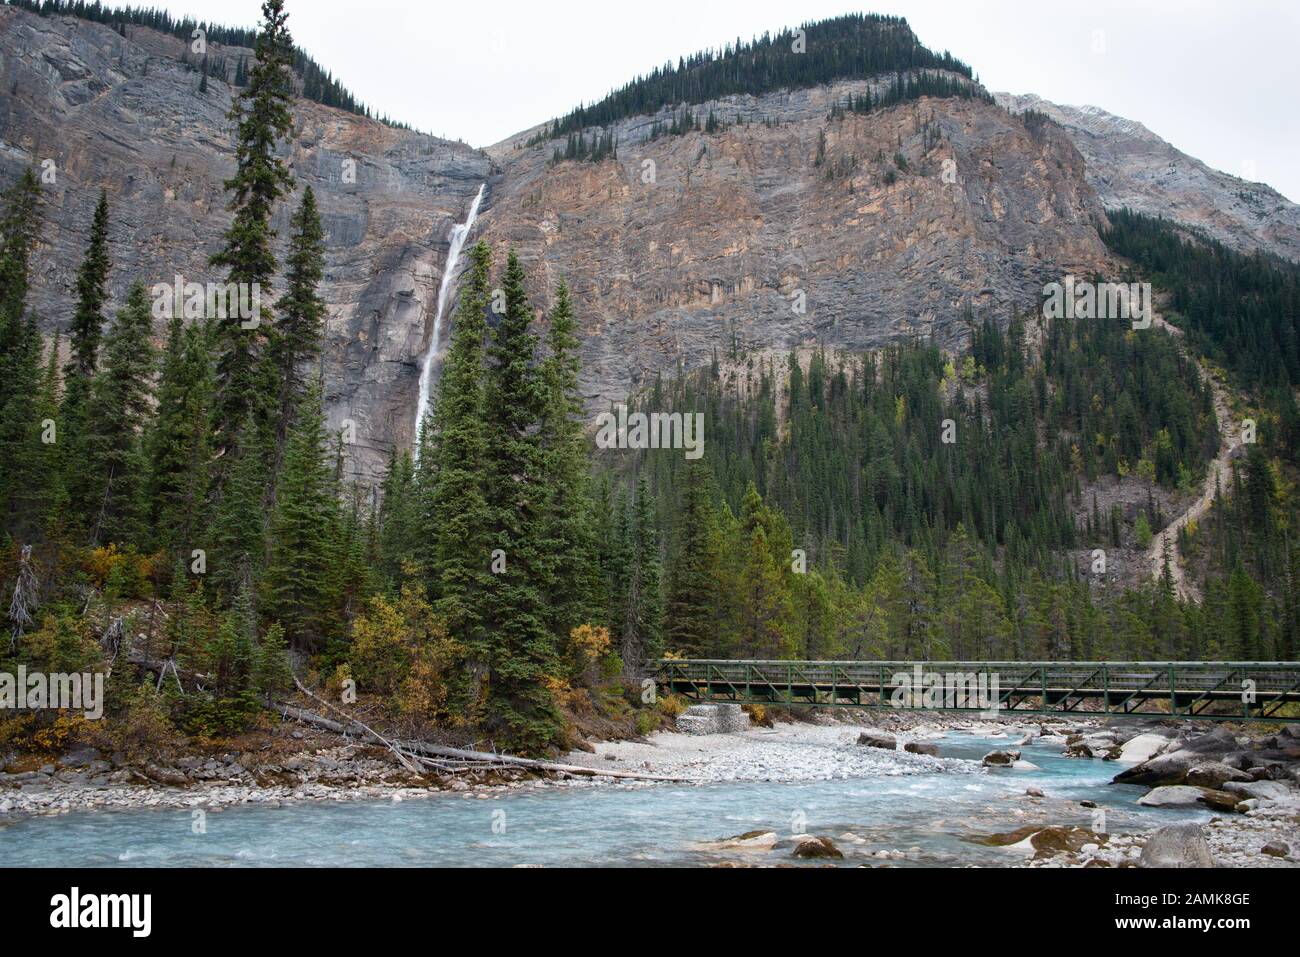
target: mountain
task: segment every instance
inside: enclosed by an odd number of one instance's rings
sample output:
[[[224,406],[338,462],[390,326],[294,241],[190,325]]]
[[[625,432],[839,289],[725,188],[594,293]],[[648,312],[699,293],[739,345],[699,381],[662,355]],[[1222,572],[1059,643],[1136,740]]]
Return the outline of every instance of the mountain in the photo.
[[[1093,106],[1062,106],[1033,95],[996,94],[995,102],[1013,112],[1036,111],[1058,122],[1087,162],[1087,180],[1109,210],[1124,207],[1149,215],[1161,215],[1200,231],[1234,249],[1245,252],[1260,249],[1300,262],[1300,207],[1263,183],[1251,182],[1217,170],[1175,148],[1140,123],[1116,116]]]
[[[924,333],[951,349],[966,347],[972,323],[1034,301],[1047,281],[1106,269],[1115,263],[1098,234],[1117,198],[1118,169],[1137,147],[1107,151],[1068,122],[1044,124],[999,106],[959,60],[925,50],[902,19],[845,18],[868,46],[816,60],[790,61],[787,34],[641,78],[601,103],[523,132],[482,151],[299,98],[287,156],[299,185],[312,185],[320,203],[328,248],[323,293],[329,313],[323,364],[329,428],[356,423],[352,473],[370,484],[379,477],[392,449],[412,444],[419,375],[453,223],[460,223],[483,182],[488,193],[475,231],[500,253],[516,247],[536,285],[529,292],[540,312],[561,275],[573,288],[583,339],[583,393],[592,412],[666,373],[702,365],[736,345],[775,350],[811,344],[859,348]],[[52,159],[41,264],[30,298],[47,334],[69,327],[74,279],[100,186],[111,203],[112,309],[120,305],[130,281],[221,280],[206,264],[229,220],[223,183],[234,169],[229,120],[235,77],[205,76],[183,40],[169,32],[0,6],[0,180]],[[1153,190],[1146,208],[1213,211],[1226,184],[1189,158],[1185,168],[1203,171],[1178,205]],[[209,56],[234,65],[252,51],[211,43]],[[275,218],[283,246],[293,203],[285,202]],[[1289,234],[1276,222],[1257,231],[1281,244]],[[662,105],[681,94],[687,106]]]
[[[235,170],[228,113],[236,88],[211,76],[201,93],[202,73],[184,61],[190,47],[176,36],[127,24],[123,35],[108,25],[68,16],[41,17],[7,5],[0,10],[0,180],[9,183],[25,167],[54,162],[54,182],[44,184],[46,207],[39,269],[29,300],[48,331],[67,329],[74,300],[74,283],[100,186],[107,190],[111,211],[111,309],[121,305],[130,282],[219,281],[224,277],[206,264],[230,221],[223,183]],[[458,222],[492,165],[484,154],[467,146],[405,130],[301,98],[295,104],[295,135],[287,155],[299,184],[311,184],[317,195],[327,242],[326,278],[322,291],[330,312],[323,361],[330,428],[350,419],[356,423],[355,469],[364,477],[379,476],[395,440],[409,441],[419,374],[452,223]],[[253,51],[211,42],[208,55],[233,64]],[[274,219],[283,249],[293,203],[282,203]],[[355,161],[355,183],[345,182],[346,161]]]

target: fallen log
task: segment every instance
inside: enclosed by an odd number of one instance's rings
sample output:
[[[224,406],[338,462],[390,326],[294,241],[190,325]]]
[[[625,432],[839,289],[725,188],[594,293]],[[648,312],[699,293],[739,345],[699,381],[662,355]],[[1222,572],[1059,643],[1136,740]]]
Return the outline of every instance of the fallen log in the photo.
[[[298,690],[332,711],[340,714],[353,724],[363,729],[371,737],[383,743],[397,758],[404,767],[413,774],[420,774],[419,770],[406,754],[392,742],[359,720],[348,715],[346,713],[320,698],[304,686],[295,675],[293,679]]]
[[[605,777],[666,782],[690,782],[690,778],[608,769],[589,768],[585,766],[543,761],[510,755],[453,748],[420,741],[397,740],[390,742],[360,722],[350,718],[346,724],[288,704],[280,704],[275,708],[286,716],[303,723],[336,733],[361,733],[363,737],[368,737],[414,755],[435,758],[442,758],[503,767],[522,767],[580,776]],[[337,713],[341,711],[321,701]],[[321,700],[308,692],[315,700]]]

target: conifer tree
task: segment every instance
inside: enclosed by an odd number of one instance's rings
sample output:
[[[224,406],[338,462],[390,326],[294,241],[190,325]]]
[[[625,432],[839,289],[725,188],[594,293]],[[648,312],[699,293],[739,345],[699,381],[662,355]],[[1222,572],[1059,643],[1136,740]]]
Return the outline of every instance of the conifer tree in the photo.
[[[144,490],[149,527],[158,546],[189,554],[196,546],[204,522],[209,468],[209,422],[212,376],[205,331],[199,324],[185,325],[182,319],[174,316],[169,323],[158,383],[157,409],[143,442],[147,469]]]
[[[645,478],[641,477],[638,482],[631,529],[631,551],[628,572],[621,650],[625,673],[635,675],[641,674],[646,662],[661,657],[663,649],[663,606],[660,559],[657,533],[654,524],[654,507]]]
[[[103,311],[107,296],[107,282],[110,263],[107,249],[108,207],[106,192],[101,189],[91,225],[89,242],[77,276],[76,284],[77,302],[71,323],[71,360],[64,368],[66,386],[65,415],[73,418],[89,390],[89,383],[95,372],[105,319]]]
[[[0,220],[0,360],[22,339],[30,257],[39,235],[42,190],[35,174],[29,167],[3,195],[4,208]],[[8,385],[0,376],[0,403],[9,396]]]
[[[338,503],[327,453],[319,381],[311,383],[298,411],[285,454],[278,498],[270,527],[270,558],[262,580],[264,613],[284,626],[285,637],[293,648],[317,651],[324,636],[332,632],[335,616],[331,590]]]
[[[326,309],[318,291],[324,272],[324,251],[323,234],[313,189],[308,185],[291,222],[292,230],[286,267],[286,291],[277,304],[278,313],[267,354],[272,367],[266,378],[279,382],[279,394],[274,423],[276,458],[272,473],[271,489],[274,494],[284,444],[294,423],[295,413],[307,390],[303,367],[319,355]]]
[[[591,599],[596,586],[596,563],[590,494],[589,463],[582,423],[583,404],[579,386],[580,344],[568,286],[562,278],[557,286],[546,339],[547,355],[542,366],[542,382],[545,393],[541,434],[544,458],[544,484],[549,493],[545,534],[546,547],[552,550],[554,574],[551,631],[565,637],[576,627],[591,620]]]
[[[709,474],[706,466],[697,461],[687,468],[681,506],[676,525],[677,541],[669,577],[667,648],[687,657],[706,657],[716,630],[718,573],[715,546],[714,512],[708,485]]]
[[[488,726],[499,728],[511,745],[527,751],[539,751],[555,743],[562,725],[546,678],[558,673],[557,637],[547,629],[550,611],[548,596],[554,574],[543,541],[547,491],[542,485],[543,469],[538,429],[544,398],[535,358],[537,340],[531,329],[532,309],[524,289],[524,270],[511,251],[504,276],[505,313],[493,331],[486,394],[487,447],[486,500],[492,516],[490,546],[505,553],[505,572],[491,576],[486,627],[490,648]],[[486,567],[492,559],[486,554],[477,558]]]
[[[233,596],[244,586],[256,581],[264,562],[266,536],[263,499],[267,476],[265,440],[257,431],[250,416],[246,416],[244,425],[239,434],[235,461],[225,465],[227,478],[221,498],[216,504],[207,538],[211,545],[207,560],[208,572],[220,596]]]
[[[28,541],[40,528],[51,477],[45,473],[48,455],[42,441],[44,428],[39,412],[38,396],[41,389],[42,338],[37,330],[35,315],[30,315],[20,325],[3,358],[6,399],[0,406],[0,509],[0,520],[16,541]]]
[[[487,327],[485,319],[490,293],[490,248],[481,240],[470,249],[470,264],[455,317],[451,343],[441,373],[433,416],[427,420],[420,466],[426,477],[421,512],[422,539],[432,543],[428,590],[450,636],[468,649],[470,671],[480,679],[490,657],[484,632],[485,599],[492,585],[490,567],[493,519],[485,497],[485,472],[488,456],[485,410],[486,371],[484,350]],[[507,569],[513,558],[507,549]]]
[[[86,525],[94,542],[126,542],[140,539],[140,480],[144,467],[141,445],[142,430],[152,411],[154,360],[150,303],[144,286],[137,281],[130,289],[126,303],[118,313],[106,341],[103,367],[93,379],[87,412],[84,447],[89,496],[86,500]]]
[[[232,223],[226,233],[224,246],[210,261],[227,269],[228,282],[267,293],[278,265],[271,245],[276,232],[270,226],[276,202],[291,188],[292,174],[276,153],[277,141],[290,133],[291,121],[293,44],[287,26],[283,0],[263,0],[262,23],[255,48],[256,57],[247,86],[233,106],[229,117],[236,125],[236,173],[224,186],[231,194]],[[252,415],[257,429],[265,429],[270,397],[264,394],[266,385],[259,364],[271,325],[269,304],[262,304],[257,322],[208,317],[215,324],[214,339],[217,354],[213,419],[213,447],[219,457],[216,481],[222,486],[247,415]]]

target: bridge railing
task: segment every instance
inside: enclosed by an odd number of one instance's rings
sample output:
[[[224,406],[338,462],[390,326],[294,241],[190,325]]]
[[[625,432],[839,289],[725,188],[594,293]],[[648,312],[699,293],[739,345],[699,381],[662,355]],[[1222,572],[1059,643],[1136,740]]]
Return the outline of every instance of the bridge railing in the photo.
[[[856,661],[664,659],[649,665],[669,689],[691,697],[811,704],[888,706],[890,692],[910,682],[918,688],[927,676],[938,674],[982,682],[985,688],[994,687],[1003,707],[1057,711],[1085,710],[1083,701],[1098,702],[1109,713],[1132,713],[1148,702],[1165,699],[1168,710],[1160,713],[1192,717],[1252,716],[1284,720],[1300,712],[1300,662],[1272,661]]]

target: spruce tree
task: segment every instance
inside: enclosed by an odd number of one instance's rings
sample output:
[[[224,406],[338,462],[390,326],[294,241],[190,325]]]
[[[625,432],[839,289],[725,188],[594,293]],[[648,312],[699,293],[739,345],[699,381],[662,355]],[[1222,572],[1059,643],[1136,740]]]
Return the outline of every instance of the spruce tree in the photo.
[[[110,265],[107,248],[108,208],[106,192],[101,189],[91,225],[89,243],[77,275],[76,286],[77,302],[71,323],[71,359],[64,369],[66,385],[65,414],[78,408],[88,391],[89,383],[95,372],[105,318],[103,312],[107,296],[107,282]]]
[[[235,462],[225,464],[227,479],[220,499],[216,504],[207,538],[207,571],[219,593],[228,597],[237,594],[240,588],[256,580],[264,564],[266,535],[263,499],[267,476],[265,438],[258,433],[250,416],[245,417],[244,427],[239,432]]]
[[[7,396],[0,406],[0,488],[0,519],[5,530],[19,542],[27,542],[41,527],[51,477],[44,471],[47,466],[47,448],[42,442],[44,427],[38,412],[41,387],[42,338],[37,330],[35,315],[30,315],[20,325],[3,358],[3,371]]]
[[[263,0],[262,23],[255,47],[256,58],[246,87],[232,107],[229,118],[236,124],[236,174],[223,185],[231,194],[232,222],[226,233],[224,247],[210,259],[213,265],[227,268],[227,282],[267,293],[278,265],[271,245],[275,235],[271,222],[276,202],[291,188],[292,174],[276,153],[276,142],[290,133],[293,90],[291,69],[293,52],[283,0]],[[214,342],[217,353],[212,435],[214,450],[220,456],[216,478],[219,487],[223,484],[247,416],[252,415],[257,428],[265,431],[270,410],[260,363],[271,326],[270,306],[262,304],[257,322],[208,317],[214,324]]]
[[[490,546],[505,553],[505,572],[492,575],[486,627],[490,652],[488,726],[500,730],[509,745],[536,753],[557,742],[562,725],[546,678],[558,673],[557,637],[546,627],[550,617],[549,596],[553,573],[543,542],[547,491],[542,485],[543,472],[539,433],[544,398],[535,358],[537,339],[530,329],[532,312],[525,290],[523,269],[512,250],[503,281],[506,311],[493,331],[486,395],[487,447],[486,500],[492,516]],[[476,557],[487,568],[492,558],[486,554]]]
[[[334,610],[330,598],[338,506],[332,474],[328,462],[319,382],[313,382],[299,407],[294,428],[289,436],[274,515],[270,527],[270,558],[262,580],[262,610],[266,616],[279,622],[291,647],[318,651],[324,636],[333,631]]]
[[[106,339],[103,368],[93,378],[88,405],[84,444],[88,496],[84,502],[86,525],[95,543],[136,541],[140,532],[140,480],[144,466],[141,445],[141,433],[152,411],[154,360],[150,303],[143,283],[136,282],[130,289],[125,305],[118,313]]]
[[[710,497],[708,468],[698,461],[688,467],[676,524],[677,540],[669,577],[667,650],[692,658],[706,657],[716,630],[717,560],[715,550],[714,511]]]
[[[451,343],[440,377],[434,415],[426,422],[425,449],[420,464],[429,476],[422,514],[423,540],[433,542],[432,563],[424,572],[431,578],[429,592],[450,636],[467,647],[470,671],[480,679],[490,657],[484,627],[485,598],[492,586],[490,566],[492,516],[485,497],[484,478],[488,452],[485,412],[486,368],[484,354],[491,260],[490,248],[481,240],[471,249],[469,270],[455,317]],[[507,552],[507,568],[512,558]]]
[[[30,256],[38,239],[41,219],[42,190],[35,174],[29,167],[3,195],[3,209],[0,220],[0,361],[7,357],[10,351],[23,338],[23,324],[29,277]],[[0,403],[8,398],[10,386],[0,375]]]
[[[542,366],[542,383],[545,394],[541,434],[543,450],[544,485],[549,492],[544,539],[553,556],[551,564],[554,570],[551,630],[564,639],[579,624],[591,623],[592,597],[597,587],[595,546],[590,496],[589,463],[582,422],[583,404],[579,385],[580,359],[577,325],[567,284],[562,279],[557,286],[546,339],[547,355]]]
[[[212,386],[212,372],[205,331],[199,324],[186,325],[178,316],[170,320],[159,376],[156,414],[143,440],[147,470],[144,485],[147,521],[155,544],[188,556],[197,546],[205,515],[210,454],[209,439],[209,420]]]
[[[318,290],[324,271],[324,250],[323,235],[313,190],[307,185],[300,204],[293,217],[285,280],[286,291],[277,304],[278,314],[267,353],[271,368],[267,377],[279,382],[279,396],[273,425],[276,455],[272,471],[271,488],[273,495],[284,445],[294,422],[295,413],[307,390],[304,367],[319,355],[326,309]]]
[[[625,674],[640,675],[647,661],[658,659],[663,652],[663,611],[661,563],[657,534],[654,523],[654,505],[643,475],[638,482],[631,529],[631,557],[628,573],[621,650]]]

